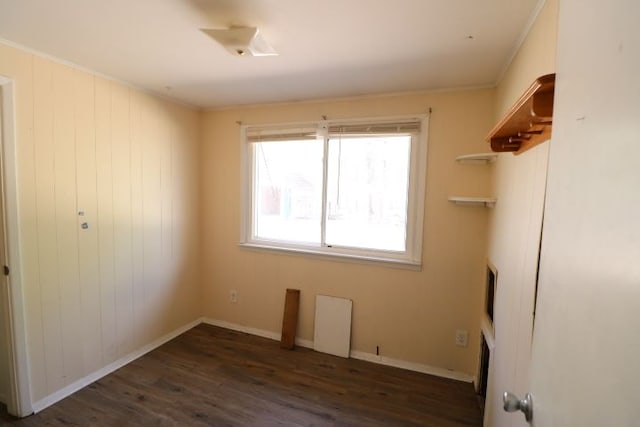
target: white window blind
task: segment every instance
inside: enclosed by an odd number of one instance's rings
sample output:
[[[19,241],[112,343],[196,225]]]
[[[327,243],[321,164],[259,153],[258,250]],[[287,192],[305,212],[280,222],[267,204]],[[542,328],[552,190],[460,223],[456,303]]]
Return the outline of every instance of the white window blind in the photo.
[[[325,121],[287,125],[243,126],[242,133],[245,146],[243,150],[243,208],[241,244],[249,246],[417,265],[421,264],[422,225],[426,169],[426,144],[428,116],[385,119]]]
[[[373,123],[337,124],[335,124],[328,126],[329,135],[337,136],[342,135],[356,136],[360,135],[365,136],[370,135],[419,134],[421,127],[421,121],[417,120],[412,120],[408,121]]]
[[[317,124],[309,124],[307,125],[303,125],[291,127],[250,127],[246,129],[246,136],[247,142],[287,141],[294,140],[312,140],[318,138],[318,128]]]

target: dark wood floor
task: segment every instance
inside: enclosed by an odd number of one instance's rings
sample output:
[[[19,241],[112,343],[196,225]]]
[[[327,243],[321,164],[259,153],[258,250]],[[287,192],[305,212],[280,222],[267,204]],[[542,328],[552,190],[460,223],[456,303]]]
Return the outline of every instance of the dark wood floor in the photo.
[[[297,426],[482,426],[482,420],[472,385],[464,383],[351,359],[343,359],[299,348],[293,351],[280,350],[278,342],[206,325],[200,325],[153,351],[58,403],[35,415],[19,420],[0,414],[0,424],[16,427],[55,426]]]

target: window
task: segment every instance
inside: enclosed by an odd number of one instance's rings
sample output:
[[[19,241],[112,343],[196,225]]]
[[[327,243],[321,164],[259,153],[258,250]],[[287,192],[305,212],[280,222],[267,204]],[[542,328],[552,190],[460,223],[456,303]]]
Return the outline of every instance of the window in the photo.
[[[419,265],[421,260],[422,226],[426,169],[426,140],[428,116],[359,121],[326,121],[291,125],[242,127],[243,153],[243,208],[241,245]]]

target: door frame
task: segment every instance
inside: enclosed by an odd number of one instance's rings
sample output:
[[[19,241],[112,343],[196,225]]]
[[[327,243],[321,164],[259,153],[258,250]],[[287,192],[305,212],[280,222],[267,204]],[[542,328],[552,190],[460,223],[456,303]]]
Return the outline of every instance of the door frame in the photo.
[[[7,407],[9,413],[15,416],[23,417],[33,413],[31,398],[30,379],[27,350],[24,292],[21,275],[20,242],[17,181],[16,121],[14,93],[14,84],[13,80],[0,75],[0,82],[2,105],[2,135],[0,146],[0,170],[1,176],[0,195],[3,199],[3,211],[0,218],[4,220],[0,224],[4,229],[4,241],[0,243],[5,245],[7,262],[10,270],[10,275],[6,277],[7,281],[8,303],[7,311],[9,319],[8,337],[9,361],[9,374],[10,380]]]

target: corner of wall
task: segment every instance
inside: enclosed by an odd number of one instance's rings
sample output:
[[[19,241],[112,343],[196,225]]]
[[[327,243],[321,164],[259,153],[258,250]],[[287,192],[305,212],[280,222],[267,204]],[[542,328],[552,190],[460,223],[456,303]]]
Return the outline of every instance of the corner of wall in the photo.
[[[498,83],[496,93],[495,115],[497,119],[508,110],[526,88],[538,77],[555,72],[558,8],[558,0],[543,0],[543,4],[517,52],[513,57]]]

